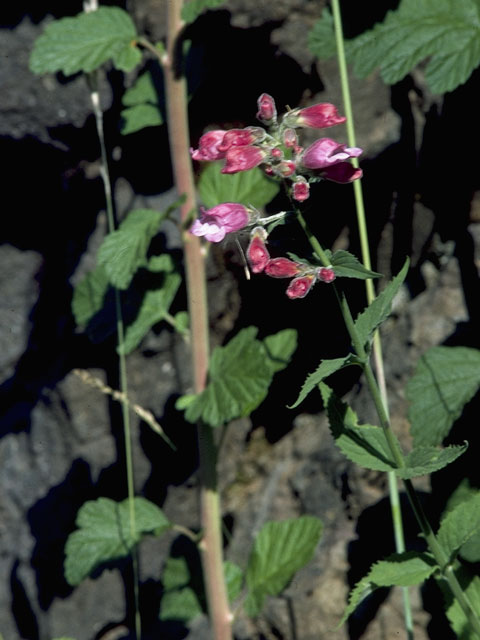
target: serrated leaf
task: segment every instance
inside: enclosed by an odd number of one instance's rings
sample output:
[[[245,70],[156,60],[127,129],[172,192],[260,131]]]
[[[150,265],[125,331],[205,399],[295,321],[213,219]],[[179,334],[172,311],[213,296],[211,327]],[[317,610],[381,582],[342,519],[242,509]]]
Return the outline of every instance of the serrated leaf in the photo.
[[[437,536],[438,541],[446,552],[448,556],[452,557],[464,544],[474,536],[480,532],[480,492],[477,492],[447,513],[441,523]]]
[[[298,518],[277,522],[268,522],[261,530],[257,536],[248,563],[246,573],[246,581],[248,593],[245,603],[246,615],[253,616],[260,614],[266,595],[278,595],[288,584],[296,572],[311,560],[321,536],[323,526],[320,520],[312,516],[302,516]]]
[[[195,423],[200,420],[214,427],[220,426],[235,418],[247,415],[261,403],[266,395],[274,373],[274,368],[263,343],[255,339],[257,332],[255,326],[241,330],[226,346],[216,348],[212,353],[209,369],[209,381],[205,391],[193,397],[181,398],[176,402],[176,408],[185,409],[185,418],[190,422]]]
[[[149,104],[140,104],[121,110],[121,118],[122,118],[120,131],[124,135],[134,133],[146,127],[159,126],[163,124],[163,117],[160,110],[157,106]]]
[[[122,104],[126,107],[131,107],[147,103],[158,106],[159,97],[157,87],[151,71],[147,71],[138,76],[138,77],[132,86],[126,90],[122,98]]]
[[[271,367],[273,373],[283,370],[288,364],[297,346],[297,331],[294,329],[285,329],[275,334],[267,336],[263,342],[268,356],[268,361]]]
[[[206,207],[210,208],[224,202],[235,202],[260,209],[271,201],[279,191],[279,185],[271,179],[267,178],[263,172],[258,168],[233,174],[221,174],[222,163],[216,162],[210,162],[203,170],[198,183],[198,189],[202,200]]]
[[[470,485],[468,478],[464,478],[459,484],[448,500],[448,501],[442,516],[442,520],[445,519],[446,515],[461,503],[468,500],[479,493],[478,489]],[[462,558],[472,563],[480,561],[480,531],[478,531],[460,547],[459,553]]]
[[[161,287],[153,290],[147,290],[143,298],[136,318],[126,327],[124,343],[117,348],[118,353],[127,355],[136,348],[141,341],[153,326],[164,319],[169,310],[171,305],[180,286],[182,279],[180,273],[165,273]]]
[[[228,600],[231,603],[239,596],[242,588],[243,578],[243,570],[237,565],[230,561],[224,561],[224,573],[227,590]]]
[[[452,596],[452,593],[444,579],[439,578],[438,583],[444,595],[446,606],[446,615],[456,635],[457,640],[478,640],[478,635],[474,633],[457,599]],[[466,567],[457,565],[455,569],[455,574],[459,582],[465,596],[475,612],[480,611],[480,579],[478,575],[474,575],[473,572]]]
[[[190,0],[183,5],[181,14],[183,20],[187,23],[191,23],[200,15],[206,10],[210,9],[214,9],[222,5],[226,0]]]
[[[130,507],[128,499],[119,503],[107,498],[102,498],[84,503],[78,513],[76,522],[78,529],[69,536],[65,548],[66,555],[64,568],[66,581],[73,586],[78,584],[101,564],[127,556],[143,536],[147,534],[159,535],[171,526],[159,507],[145,499],[140,497],[135,497],[135,529],[133,537],[130,525]]]
[[[379,471],[389,471],[396,470],[396,465],[382,429],[376,426],[368,425],[359,425],[356,413],[346,404],[341,401],[325,383],[321,383],[319,387],[329,420],[331,431],[337,445],[348,459],[366,468]]]
[[[161,222],[166,217],[166,213],[147,209],[138,209],[130,212],[120,225],[119,229],[107,235],[98,251],[98,264],[104,267],[111,284],[119,289],[127,289],[138,268],[147,265],[147,252],[152,238],[158,233]]]
[[[339,628],[364,599],[380,587],[403,586],[410,586],[419,584],[430,577],[436,569],[435,561],[427,553],[411,552],[407,552],[400,554],[393,554],[384,560],[378,562],[372,566],[368,574],[356,584],[349,597],[349,602],[342,618],[336,628]]]
[[[336,45],[334,31],[334,25],[332,13],[327,9],[323,9],[320,19],[316,21],[308,36],[308,47],[311,53],[320,59],[326,60],[336,55]]]
[[[368,75],[378,65],[385,83],[392,84],[399,81],[421,61],[430,57],[430,61],[426,72],[426,78],[432,91],[440,93],[452,90],[467,79],[480,62],[480,27],[479,4],[474,0],[465,0],[461,2],[453,2],[449,0],[424,0],[420,4],[413,0],[402,0],[397,10],[388,12],[384,21],[365,33],[347,43],[347,59],[354,64],[354,73],[360,77]]]
[[[87,273],[85,277],[75,286],[72,299],[72,311],[77,325],[82,326],[86,326],[91,319],[103,306],[105,296],[109,287],[109,281],[105,270],[102,266],[98,266],[91,272]]]
[[[454,445],[441,449],[431,446],[419,446],[410,452],[405,459],[406,467],[395,470],[396,475],[403,479],[408,479],[432,473],[445,467],[456,459],[466,451],[468,444],[462,445]]]
[[[202,613],[202,608],[194,591],[189,587],[185,587],[181,589],[165,592],[161,599],[160,606],[159,619],[163,621],[170,620],[174,620],[184,622],[191,620]]]
[[[335,273],[338,277],[347,277],[361,279],[378,278],[383,276],[381,274],[371,271],[365,268],[353,254],[343,250],[335,251],[331,256],[331,265],[334,269]]]
[[[312,373],[308,375],[302,387],[298,397],[294,404],[288,407],[291,409],[296,408],[307,396],[320,383],[329,376],[345,367],[355,364],[355,360],[354,355],[350,354],[342,358],[322,360],[318,368]]]
[[[30,69],[35,74],[63,72],[66,76],[82,71],[88,73],[98,68],[111,58],[116,69],[130,71],[141,61],[141,54],[136,45],[137,34],[133,21],[125,11],[117,7],[100,7],[97,11],[81,13],[74,17],[63,18],[50,23],[45,29],[44,33],[36,40],[30,59]]]
[[[408,415],[411,423],[411,431],[415,445],[439,445],[448,434],[452,425],[461,414],[464,406],[476,393],[480,385],[480,350],[463,347],[440,347],[430,348],[420,359],[415,373],[408,383],[406,389],[406,394],[410,404]]]
[[[399,273],[372,302],[363,312],[358,315],[355,324],[361,343],[365,346],[371,339],[375,331],[384,321],[389,315],[391,311],[392,302],[404,280],[408,272],[409,264],[408,258],[403,268]]]

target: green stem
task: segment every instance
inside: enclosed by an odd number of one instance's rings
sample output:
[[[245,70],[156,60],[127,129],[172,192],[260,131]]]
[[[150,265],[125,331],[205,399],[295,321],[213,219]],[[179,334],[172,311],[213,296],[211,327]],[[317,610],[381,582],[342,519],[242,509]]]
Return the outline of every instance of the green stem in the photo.
[[[337,52],[345,114],[347,119],[346,124],[348,145],[352,147],[356,147],[356,141],[353,112],[345,50],[340,6],[338,0],[332,0],[332,6]],[[393,472],[388,472],[388,480],[390,504],[394,532],[395,546],[397,553],[401,553],[405,551],[404,533],[397,478]],[[355,180],[353,185],[362,258],[364,264],[367,269],[371,270],[371,261],[362,186],[361,180]],[[373,340],[373,348],[372,352],[382,397],[382,403],[388,414],[388,401],[385,378],[380,333],[376,331]],[[407,640],[413,640],[413,621],[408,587],[402,587],[403,594],[404,616]],[[368,305],[376,298],[372,279],[366,279],[365,284]],[[355,168],[359,166],[358,158],[353,158],[353,164]]]
[[[223,569],[223,554],[221,528],[221,514],[216,467],[217,449],[212,428],[200,423],[197,428],[199,448],[199,461],[201,476],[201,513],[203,536],[200,546],[208,607],[213,631],[212,636],[215,640],[232,640],[231,624],[232,618],[229,607]],[[182,0],[170,0],[167,4],[167,56],[158,56],[165,70],[169,140],[175,181],[179,193],[187,196],[181,207],[182,228],[196,206],[194,182],[189,151],[190,142],[189,137],[186,83],[183,74],[179,73],[177,52],[181,50],[179,37],[184,25],[181,18]],[[205,256],[198,238],[184,231],[183,238],[188,302],[191,324],[191,335],[194,387],[196,393],[203,391],[206,384],[209,351],[205,264]]]
[[[136,519],[134,497],[135,497],[134,482],[133,459],[131,441],[130,417],[128,403],[128,380],[125,354],[119,349],[119,375],[120,389],[122,396],[121,405],[123,425],[128,499],[129,509],[129,522],[132,539],[136,539]],[[110,176],[108,166],[108,159],[104,136],[103,117],[98,89],[98,81],[97,72],[88,75],[92,105],[95,117],[97,132],[101,153],[101,162],[100,171],[104,187],[108,230],[111,234],[116,227]],[[141,638],[141,622],[139,608],[139,568],[138,551],[136,547],[132,551],[132,560],[134,591],[135,623],[135,630],[136,638]],[[117,340],[118,347],[124,344],[124,327],[120,291],[114,287],[114,294],[116,318]]]

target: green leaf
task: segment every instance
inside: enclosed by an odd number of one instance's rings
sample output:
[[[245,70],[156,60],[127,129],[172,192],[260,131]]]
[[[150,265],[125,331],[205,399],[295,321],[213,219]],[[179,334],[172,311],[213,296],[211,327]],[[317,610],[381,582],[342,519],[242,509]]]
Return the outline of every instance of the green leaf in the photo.
[[[210,208],[224,202],[236,202],[259,209],[270,202],[279,191],[279,185],[268,177],[258,168],[233,174],[221,174],[222,165],[218,162],[210,162],[203,170],[198,183],[198,187],[201,198],[206,207]]]
[[[264,343],[254,339],[258,331],[254,326],[241,330],[226,346],[215,348],[211,357],[209,371],[209,381],[205,390],[197,395],[180,398],[175,405],[179,409],[185,409],[185,419],[193,423],[201,420],[215,427],[224,424],[235,418],[247,415],[261,403],[266,395],[278,362],[273,362],[268,356]]]
[[[191,620],[202,613],[202,608],[194,591],[189,587],[185,587],[181,589],[165,592],[161,599],[159,617],[161,621],[174,620],[184,622]]]
[[[316,21],[308,36],[308,47],[311,53],[320,59],[326,60],[336,55],[336,45],[334,31],[334,25],[332,13],[327,9],[323,9],[320,19]]]
[[[443,468],[455,460],[467,450],[468,444],[458,446],[454,445],[441,449],[431,446],[418,446],[405,458],[406,467],[395,470],[396,475],[403,479],[407,479],[429,474],[439,470]]]
[[[124,135],[134,133],[144,128],[154,126],[158,126],[163,124],[163,117],[160,110],[157,106],[149,104],[139,104],[121,111],[121,116],[122,120],[121,125],[121,133]]]
[[[297,347],[297,331],[294,329],[285,329],[275,334],[267,336],[263,342],[268,356],[268,361],[271,367],[273,373],[283,370],[288,364]]]
[[[461,607],[449,588],[445,580],[439,578],[438,583],[444,595],[446,606],[446,615],[456,635],[457,640],[478,640],[477,634],[473,632]],[[466,567],[457,566],[455,573],[463,592],[470,603],[474,611],[480,611],[480,578]]]
[[[88,73],[98,68],[111,58],[114,65],[119,70],[130,71],[141,61],[141,54],[136,45],[137,33],[132,20],[125,11],[117,7],[100,7],[97,11],[81,13],[74,17],[61,18],[49,24],[42,35],[36,40],[30,59],[30,69],[35,74],[63,72],[66,76],[82,71]]]
[[[389,471],[396,470],[396,465],[394,461],[383,430],[377,426],[365,425],[359,425],[356,413],[346,404],[341,401],[325,383],[321,383],[319,387],[329,420],[331,431],[337,445],[348,459],[366,468],[379,471]]]
[[[298,397],[294,404],[288,407],[292,409],[298,406],[316,386],[333,373],[353,364],[355,364],[355,360],[354,355],[350,354],[345,357],[341,358],[326,360],[322,360],[318,368],[312,373],[308,375],[302,387]]]
[[[296,572],[311,560],[321,536],[323,526],[320,520],[312,516],[302,516],[298,518],[277,522],[269,522],[263,526],[256,538],[248,563],[246,574],[246,582],[248,589],[248,594],[245,604],[246,613],[250,616],[257,616],[260,612],[267,595],[278,595],[288,584]]]
[[[92,272],[88,273],[74,288],[72,300],[72,311],[77,325],[85,327],[92,318],[103,306],[105,296],[109,287],[108,277],[105,270],[102,266],[97,266]]]
[[[358,260],[355,256],[348,252],[343,250],[335,251],[331,256],[331,265],[334,269],[335,273],[338,277],[347,277],[361,279],[378,278],[383,276],[381,274],[371,271],[365,268]]]
[[[337,628],[341,626],[362,601],[379,587],[402,586],[410,586],[419,584],[430,577],[436,568],[435,561],[427,553],[411,552],[407,552],[400,554],[393,554],[385,559],[374,564],[366,576],[356,584],[349,597],[349,603]]]
[[[104,240],[98,254],[98,263],[104,267],[111,284],[120,289],[127,289],[138,268],[147,265],[147,259],[146,255],[152,238],[158,233],[161,222],[166,217],[166,213],[147,209],[138,209],[130,212],[124,221],[120,224],[119,229],[108,235]]]
[[[129,499],[119,503],[107,498],[100,498],[94,501],[87,501],[79,510],[76,522],[78,529],[69,536],[65,548],[66,555],[64,568],[66,581],[73,586],[78,584],[101,564],[127,556],[142,537],[148,534],[159,535],[171,526],[159,507],[145,499],[140,497],[135,497],[135,523],[136,527],[133,538],[130,525]]]
[[[175,557],[169,556],[166,561],[162,574],[162,582],[165,591],[168,591],[181,588],[187,586],[190,581],[190,573],[186,558],[183,556]]]
[[[466,501],[479,493],[478,489],[471,486],[468,478],[464,478],[457,487],[450,497],[448,501],[442,517],[442,521],[446,516],[446,515],[462,502]],[[459,553],[462,558],[472,563],[480,561],[480,531],[478,531],[460,547]]]
[[[224,572],[229,603],[232,603],[240,594],[242,588],[243,578],[243,570],[237,565],[230,561],[224,561]]]
[[[399,273],[372,302],[355,320],[355,326],[359,335],[360,340],[364,346],[370,341],[375,331],[384,321],[389,315],[391,311],[392,302],[407,274],[409,266],[408,258],[403,268]]]
[[[176,331],[183,334],[188,333],[190,321],[189,320],[189,316],[188,312],[184,311],[180,311],[175,314],[174,319],[174,326]]]
[[[149,70],[139,75],[135,82],[123,95],[122,102],[125,107],[132,107],[147,103],[158,106],[159,96],[153,75]]]
[[[445,517],[442,521],[438,533],[438,541],[442,546],[447,554],[451,557],[466,543],[480,532],[480,492],[476,492],[447,513]]]
[[[190,0],[184,4],[181,12],[182,18],[186,23],[191,23],[201,14],[206,10],[210,9],[214,9],[222,5],[226,0]]]
[[[151,290],[146,291],[136,318],[126,327],[124,343],[117,348],[118,353],[127,355],[134,350],[152,327],[159,322],[164,319],[169,310],[182,281],[181,274],[175,273],[165,273],[161,287]]]
[[[464,347],[432,347],[420,359],[415,373],[407,384],[406,393],[411,406],[408,414],[411,424],[411,431],[415,445],[439,445],[448,434],[452,425],[461,414],[464,406],[476,393],[480,385],[480,350]]]
[[[376,66],[380,67],[382,77],[387,84],[398,82],[420,62],[430,56],[430,61],[426,71],[426,78],[433,92],[440,93],[450,91],[467,80],[471,73],[480,64],[480,25],[479,6],[476,0],[465,0],[461,2],[453,2],[449,0],[423,0],[420,4],[413,0],[402,0],[397,10],[388,13],[383,23],[378,24],[371,30],[352,40],[347,47],[347,59],[354,63],[354,72],[360,77],[366,77]]]

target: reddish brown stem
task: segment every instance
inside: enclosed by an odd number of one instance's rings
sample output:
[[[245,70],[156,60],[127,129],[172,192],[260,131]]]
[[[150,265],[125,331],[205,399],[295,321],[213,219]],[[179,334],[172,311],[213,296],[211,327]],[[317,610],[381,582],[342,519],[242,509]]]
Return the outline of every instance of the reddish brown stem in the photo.
[[[221,516],[217,483],[216,460],[216,447],[211,426],[198,424],[199,460],[202,481],[201,492],[201,512],[203,535],[200,545],[209,612],[215,640],[232,640],[231,619],[224,577],[221,526]],[[194,183],[189,150],[189,135],[186,84],[183,74],[177,72],[177,47],[182,48],[179,39],[183,25],[181,18],[182,0],[168,0],[167,24],[168,28],[167,55],[164,65],[166,81],[169,140],[175,181],[178,193],[187,196],[181,208],[182,225],[186,222],[196,206]],[[207,376],[209,346],[205,267],[205,261],[199,238],[183,231],[185,265],[188,303],[190,316],[194,387],[196,394],[204,390]]]

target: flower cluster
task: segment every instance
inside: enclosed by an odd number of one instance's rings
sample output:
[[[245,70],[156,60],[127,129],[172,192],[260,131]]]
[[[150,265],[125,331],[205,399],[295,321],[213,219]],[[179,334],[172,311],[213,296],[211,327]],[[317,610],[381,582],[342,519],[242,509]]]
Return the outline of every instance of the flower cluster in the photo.
[[[309,180],[322,178],[341,183],[347,183],[361,177],[362,173],[361,169],[353,167],[348,159],[358,157],[362,152],[361,148],[347,146],[327,137],[318,140],[305,149],[300,146],[296,129],[307,127],[316,129],[327,128],[345,122],[346,118],[339,115],[335,106],[329,103],[323,103],[288,111],[278,123],[276,106],[272,97],[264,93],[259,97],[257,118],[268,127],[268,131],[261,127],[248,127],[243,129],[219,130],[209,131],[200,138],[198,150],[191,150],[192,159],[199,161],[225,160],[222,173],[231,174],[261,166],[267,174],[290,180],[292,187],[292,197],[300,203],[309,197]]]
[[[270,277],[279,278],[293,278],[286,291],[287,296],[291,299],[304,298],[316,282],[332,283],[336,276],[332,267],[318,267],[305,263],[296,262],[285,257],[271,258],[265,244],[267,234],[263,227],[256,227],[252,230],[250,243],[247,250],[247,257],[252,273],[259,273],[263,272]]]
[[[302,202],[309,198],[310,181],[324,178],[345,184],[361,177],[362,171],[347,161],[362,154],[361,149],[340,144],[330,138],[321,138],[305,149],[300,146],[296,130],[303,127],[326,128],[345,122],[345,118],[339,115],[334,105],[327,103],[318,104],[307,108],[288,111],[278,123],[275,101],[266,93],[259,97],[257,118],[268,128],[250,127],[239,129],[210,131],[200,138],[198,150],[191,150],[192,159],[199,161],[225,160],[222,173],[231,174],[261,166],[267,174],[290,181],[293,200]],[[251,271],[256,274],[262,273],[275,278],[293,278],[285,292],[290,299],[304,298],[316,282],[332,283],[336,276],[333,266],[320,267],[306,262],[299,262],[283,257],[271,258],[266,246],[267,234],[264,225],[284,215],[284,212],[264,218],[254,209],[235,202],[226,202],[207,210],[201,209],[200,216],[189,229],[191,233],[212,242],[221,242],[227,234],[250,228],[250,240],[247,252],[247,258]]]

